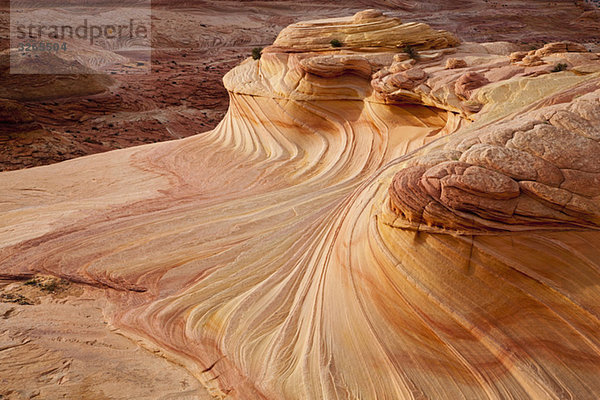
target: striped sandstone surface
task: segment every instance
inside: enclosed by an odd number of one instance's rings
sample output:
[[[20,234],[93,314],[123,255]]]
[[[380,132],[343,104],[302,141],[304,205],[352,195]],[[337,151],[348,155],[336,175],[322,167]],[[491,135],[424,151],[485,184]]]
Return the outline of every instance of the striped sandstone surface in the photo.
[[[259,60],[246,59],[223,78],[231,99],[228,113],[214,130],[179,140],[108,152],[43,167],[0,173],[0,272],[4,278],[28,279],[38,274],[60,278],[95,301],[113,330],[186,370],[171,373],[190,382],[189,373],[205,387],[204,397],[242,399],[420,399],[593,398],[600,390],[600,104],[600,60],[595,50],[572,42],[556,42],[525,53],[509,42],[467,43],[450,33],[367,10],[349,17],[295,23],[284,29]],[[118,375],[103,391],[105,398],[121,398],[117,389],[127,376]],[[44,390],[33,363],[22,366],[19,373]],[[188,383],[196,392],[169,393],[170,398],[198,398],[196,387]],[[62,327],[79,320],[75,315],[62,315]],[[166,367],[148,362],[144,367],[154,372]],[[50,311],[59,299],[41,300]],[[124,366],[136,358],[123,350]],[[333,38],[342,42],[338,49],[327,45]],[[20,357],[34,350],[21,345]],[[417,53],[412,59],[405,50],[408,45]],[[566,70],[552,72],[558,64],[566,64]],[[0,366],[0,378],[12,372]],[[74,302],[68,291],[61,302]],[[14,284],[11,299],[19,299]],[[101,353],[105,363],[113,356]]]

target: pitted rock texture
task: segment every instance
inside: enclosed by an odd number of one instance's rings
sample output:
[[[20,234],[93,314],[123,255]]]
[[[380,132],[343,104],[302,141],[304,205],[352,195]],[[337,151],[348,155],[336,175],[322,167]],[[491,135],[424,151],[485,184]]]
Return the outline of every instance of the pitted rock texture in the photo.
[[[561,104],[526,113],[516,120],[477,130],[462,138],[454,140],[438,151],[441,157],[449,156],[449,160],[428,162],[428,158],[436,161],[436,151],[429,154],[422,160],[413,160],[414,165],[397,172],[390,190],[392,207],[413,224],[463,231],[498,230],[520,230],[552,227],[573,228],[600,228],[600,112],[600,90],[579,97],[572,104]]]
[[[468,66],[465,60],[453,58],[449,58],[446,62],[446,69],[464,68]]]
[[[26,279],[40,273],[99,288],[103,297],[102,313],[111,328],[185,368],[217,399],[386,400],[411,399],[592,399],[600,392],[600,240],[597,217],[598,98],[600,75],[596,53],[570,52],[541,56],[544,66],[511,65],[510,54],[522,48],[504,41],[413,51],[374,41],[370,47],[324,49],[323,38],[343,25],[353,34],[361,28],[378,41],[395,29],[405,33],[406,24],[389,25],[390,17],[370,11],[349,17],[294,25],[288,32],[306,31],[300,47],[267,47],[259,60],[247,59],[223,78],[231,99],[227,115],[215,129],[183,139],[100,154],[43,167],[0,174],[0,277]],[[467,87],[469,100],[458,97],[455,82],[468,73],[481,75],[478,87]],[[19,371],[28,385],[42,385],[32,377],[46,370],[28,364]],[[125,351],[123,371],[139,370],[139,360]],[[466,67],[445,69],[447,58],[465,59]],[[552,73],[545,68],[567,59],[569,69]],[[33,354],[31,346],[11,348],[14,361],[21,350]],[[52,379],[61,379],[62,370],[53,368]],[[420,6],[438,8],[438,2],[420,2]],[[11,288],[9,301],[22,301]],[[43,360],[56,365],[54,352]],[[164,395],[185,398],[187,391]],[[315,50],[301,45],[316,42]]]
[[[373,100],[389,103],[408,103],[428,105],[460,114],[469,119],[476,118],[472,115],[479,112],[485,103],[502,100],[501,98],[495,99],[487,95],[488,91],[500,92],[497,88],[503,85],[510,86],[518,82],[520,77],[534,77],[556,72],[556,65],[561,64],[581,75],[588,75],[598,71],[600,56],[580,46],[561,42],[547,44],[543,48],[526,52],[513,52],[516,46],[509,43],[498,42],[481,44],[471,43],[464,43],[452,48],[418,52],[412,60],[402,53],[395,54],[393,61],[372,75]],[[515,87],[516,91],[522,90]]]

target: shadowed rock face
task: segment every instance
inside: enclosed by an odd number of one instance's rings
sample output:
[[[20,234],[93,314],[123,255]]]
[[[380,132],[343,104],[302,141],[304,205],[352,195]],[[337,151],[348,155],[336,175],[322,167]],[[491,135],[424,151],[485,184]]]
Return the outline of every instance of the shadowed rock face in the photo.
[[[373,10],[352,16],[291,25],[258,60],[247,59],[223,78],[230,95],[230,108],[217,129],[184,139],[95,155],[50,166],[0,174],[0,270],[3,277],[27,277],[39,272],[104,289],[106,317],[118,331],[186,367],[217,398],[258,399],[590,398],[600,391],[600,293],[600,247],[598,201],[600,62],[597,54],[569,45],[554,44],[535,54],[539,61],[523,64],[514,45],[503,42],[478,44],[449,41],[452,35],[422,26],[416,31],[434,35],[400,41],[422,44],[417,57],[386,41],[390,31],[404,35],[407,24]],[[319,29],[348,41],[354,46],[326,48]],[[557,63],[567,63],[567,70],[551,73]],[[304,40],[280,45],[293,36]],[[364,38],[351,36],[363,29]]]

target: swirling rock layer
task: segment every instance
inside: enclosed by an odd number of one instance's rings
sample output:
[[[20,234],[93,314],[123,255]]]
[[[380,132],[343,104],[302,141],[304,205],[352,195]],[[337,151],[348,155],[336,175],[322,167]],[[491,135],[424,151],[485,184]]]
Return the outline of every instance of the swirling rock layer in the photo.
[[[593,398],[600,390],[600,241],[597,210],[599,62],[595,53],[570,52],[541,55],[542,67],[510,64],[513,47],[505,43],[465,44],[431,51],[408,63],[403,50],[375,44],[374,48],[314,51],[273,46],[258,60],[246,60],[224,78],[230,94],[230,110],[216,129],[189,138],[86,157],[46,167],[0,174],[0,264],[3,277],[26,277],[38,272],[103,288],[108,301],[107,317],[121,332],[186,367],[218,398],[259,399],[419,399]],[[546,67],[564,59],[569,62],[567,71],[549,72]],[[353,17],[352,30],[374,16],[371,12]],[[454,68],[446,69],[448,58],[465,60]],[[310,22],[310,31],[317,35],[320,22]]]
[[[336,39],[343,48],[362,48],[367,47],[384,48],[394,48],[406,46],[414,46],[419,49],[444,48],[458,44],[459,40],[449,32],[432,30],[427,24],[412,23],[402,24],[400,19],[387,17],[381,11],[373,10],[364,10],[349,18],[335,18],[324,20],[301,22],[289,26],[281,31],[273,45],[277,48],[283,48],[292,51],[306,50],[313,51],[328,50],[332,48],[331,41]]]
[[[77,97],[57,97],[64,89],[56,91],[45,89],[43,83],[49,80],[56,89],[55,76],[16,77],[2,74],[3,87],[11,87],[28,95],[28,99],[17,100],[34,115],[36,130],[28,125],[13,127],[0,126],[0,170],[10,170],[52,163],[88,154],[186,136],[215,127],[227,110],[227,92],[221,85],[222,76],[256,47],[271,43],[283,27],[300,20],[351,15],[365,6],[363,1],[300,1],[280,0],[276,8],[269,2],[246,0],[240,3],[224,2],[211,3],[168,0],[152,2],[153,13],[152,74],[134,76],[112,75],[117,86],[98,95],[89,95],[89,89],[97,86],[91,81],[79,82],[66,78],[71,93],[76,92]],[[526,50],[541,43],[567,39],[589,44],[600,40],[600,20],[593,6],[582,2],[559,2],[549,7],[542,1],[513,1],[501,4],[490,3],[482,0],[459,4],[449,0],[430,2],[378,1],[369,4],[392,12],[403,20],[426,22],[439,29],[451,31],[462,39],[479,41],[502,40],[523,43]],[[0,1],[0,51],[8,49],[9,5],[17,7],[21,2]],[[62,13],[69,4],[81,7],[103,5],[122,6],[124,2],[104,1],[45,1],[44,5]],[[39,100],[49,93],[52,101]],[[0,61],[0,70],[5,66]]]

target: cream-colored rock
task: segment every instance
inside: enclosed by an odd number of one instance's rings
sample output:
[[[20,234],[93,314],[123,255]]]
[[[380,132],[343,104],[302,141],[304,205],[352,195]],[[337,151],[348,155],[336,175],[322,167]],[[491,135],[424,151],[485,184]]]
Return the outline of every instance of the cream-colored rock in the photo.
[[[544,57],[554,53],[577,52],[587,52],[588,50],[584,45],[571,42],[565,41],[563,42],[559,42],[549,43],[545,45],[541,48],[535,51],[535,55],[539,57]]]
[[[343,55],[327,55],[305,58],[300,61],[300,67],[308,73],[327,78],[332,78],[347,73],[354,73],[365,78],[369,78],[372,73],[372,67],[367,58],[361,56]]]
[[[0,277],[25,278],[40,272],[102,288],[104,318],[121,334],[183,366],[218,399],[533,399],[560,398],[593,399],[600,391],[600,295],[600,201],[597,188],[600,162],[600,72],[577,73],[573,70],[526,77],[535,67],[511,65],[508,45],[464,44],[447,52],[448,36],[416,24],[404,24],[372,10],[350,17],[291,25],[258,60],[246,60],[223,78],[230,95],[230,110],[216,129],[189,138],[89,156],[54,165],[0,174]],[[401,38],[422,47],[418,59],[405,65],[394,43]],[[468,66],[457,70],[444,68],[448,57],[466,60]],[[332,50],[328,43],[335,34],[346,45]],[[18,352],[18,342],[7,341],[11,351]],[[150,363],[140,370],[157,371]]]
[[[533,67],[534,66],[542,65],[545,63],[544,62],[540,56],[533,54],[535,55],[528,55],[524,56],[520,63],[520,65]]]
[[[394,62],[389,68],[389,72],[392,73],[396,73],[408,70],[412,68],[416,63],[416,60],[412,59],[407,59],[407,60],[399,62]]]
[[[407,216],[409,221],[443,229],[470,230],[524,230],[531,224],[537,228],[560,226],[600,229],[600,192],[589,188],[600,178],[600,142],[589,137],[590,131],[597,132],[584,117],[589,111],[589,99],[581,99],[567,105],[562,105],[524,114],[519,119],[501,124],[494,128],[495,134],[484,134],[476,130],[462,136],[457,134],[455,141],[461,136],[464,151],[456,161],[449,161],[427,166],[420,162],[418,167],[406,168],[398,173],[390,190],[393,206],[399,214]],[[552,115],[551,119],[538,119],[540,115]],[[600,100],[600,89],[592,93]],[[600,104],[596,103],[596,112],[600,114]],[[453,143],[449,148],[461,148]]]
[[[523,60],[524,57],[528,55],[528,52],[524,51],[518,51],[510,54],[510,61],[513,63],[519,62]]]
[[[338,40],[343,44],[343,48],[353,48],[384,47],[394,49],[406,46],[413,46],[418,49],[439,49],[459,45],[459,40],[451,33],[444,31],[433,30],[426,24],[410,22],[405,24],[398,18],[388,17],[377,11],[358,12],[355,16],[312,21],[306,21],[293,24],[282,30],[275,41],[273,46],[296,51],[315,51],[332,50],[331,40]]]

